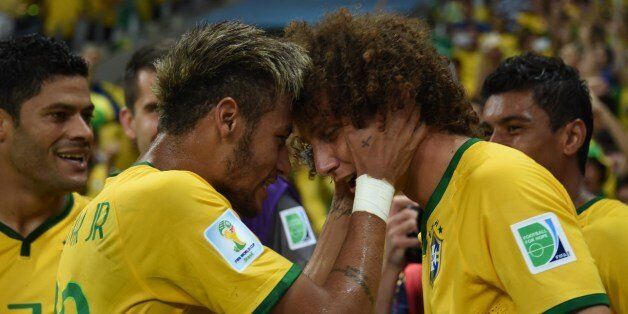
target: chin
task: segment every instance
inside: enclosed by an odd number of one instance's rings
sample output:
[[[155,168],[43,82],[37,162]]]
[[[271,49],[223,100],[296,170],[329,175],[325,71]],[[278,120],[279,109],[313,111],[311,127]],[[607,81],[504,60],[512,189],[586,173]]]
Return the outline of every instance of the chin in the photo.
[[[57,189],[66,192],[80,192],[82,193],[86,191],[87,187],[87,176],[82,176],[80,177],[67,177],[62,180],[57,181],[55,185],[56,185]]]

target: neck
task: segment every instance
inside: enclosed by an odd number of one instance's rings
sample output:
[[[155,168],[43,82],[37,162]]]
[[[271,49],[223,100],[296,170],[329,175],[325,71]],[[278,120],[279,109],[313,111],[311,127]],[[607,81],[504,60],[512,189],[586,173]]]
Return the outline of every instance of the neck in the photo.
[[[207,157],[211,159],[199,158],[194,158],[189,156],[196,156],[195,150],[198,148],[199,144],[193,140],[193,136],[176,136],[168,134],[160,133],[156,138],[142,159],[150,162],[157,168],[163,171],[172,170],[181,170],[190,171],[195,173],[202,177],[211,184],[212,180],[212,176],[208,174],[208,165],[221,164],[217,158],[218,154]]]
[[[404,194],[424,207],[440,181],[457,149],[470,138],[465,136],[453,135],[430,131],[426,137],[419,145],[411,162],[408,173],[408,180],[406,186],[403,190]]]
[[[565,167],[564,171],[560,174],[556,173],[556,177],[565,188],[567,191],[575,207],[577,208],[583,205],[587,202],[596,196],[588,191],[585,184],[584,177],[581,173],[579,169],[576,161],[570,161],[565,163]]]
[[[67,193],[63,192],[43,192],[36,189],[30,184],[28,184],[10,167],[3,165],[3,174],[0,178],[0,212],[0,222],[7,226],[19,234],[25,237],[37,228],[49,218],[57,215],[62,211],[65,206],[66,201],[64,197]]]

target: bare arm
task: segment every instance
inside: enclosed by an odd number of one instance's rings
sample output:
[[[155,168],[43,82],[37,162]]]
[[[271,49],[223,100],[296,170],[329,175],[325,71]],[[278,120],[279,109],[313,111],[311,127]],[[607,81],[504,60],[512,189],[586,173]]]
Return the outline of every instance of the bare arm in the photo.
[[[283,313],[306,312],[322,312],[332,310],[336,312],[371,311],[374,305],[374,295],[377,290],[382,262],[385,223],[376,216],[362,212],[357,212],[350,216],[348,232],[337,259],[323,285],[319,286],[306,276],[300,276],[284,296],[275,308],[275,312]]]
[[[621,124],[605,105],[601,102],[597,96],[592,95],[592,104],[594,116],[597,120],[594,122],[598,123],[606,129],[607,129],[610,134],[620,150],[624,156],[628,156],[628,134]]]
[[[418,231],[417,216],[418,212],[406,206],[416,206],[419,205],[404,196],[400,195],[394,198],[390,216],[387,222],[387,231],[384,261],[381,280],[376,303],[376,313],[382,314],[386,313],[390,313],[392,302],[393,301],[399,275],[407,263],[405,257],[405,253],[408,248],[415,247],[419,247],[419,242],[417,238],[406,236],[410,233]]]
[[[386,225],[383,219],[368,212],[369,208],[357,208],[360,210],[350,213],[348,230],[337,257],[334,256],[334,245],[330,244],[328,250],[322,251],[320,259],[335,259],[327,277],[323,276],[329,266],[321,263],[316,271],[313,265],[309,270],[313,280],[306,275],[300,276],[276,305],[274,312],[318,312],[331,310],[339,312],[354,312],[373,311],[381,273],[384,240]],[[406,171],[416,148],[425,135],[426,127],[420,126],[418,107],[411,105],[392,113],[385,119],[385,126],[375,123],[365,129],[350,131],[345,137],[353,159],[357,175],[367,174],[374,178],[384,179],[394,186]],[[326,229],[320,238],[327,238],[330,231]]]
[[[346,237],[349,226],[352,209],[353,199],[344,191],[345,187],[336,186],[330,211],[324,225],[317,244],[312,256],[305,268],[303,272],[311,280],[316,284],[322,286],[330,273],[336,261]]]

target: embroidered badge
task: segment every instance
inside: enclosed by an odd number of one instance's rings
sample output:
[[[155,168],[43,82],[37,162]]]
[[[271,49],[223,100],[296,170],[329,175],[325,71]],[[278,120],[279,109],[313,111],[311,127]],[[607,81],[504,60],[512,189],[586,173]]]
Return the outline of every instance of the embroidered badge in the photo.
[[[575,261],[576,257],[557,217],[554,213],[546,213],[511,225],[512,232],[529,269],[532,274],[536,274],[571,262]]]
[[[294,250],[309,246],[316,244],[316,239],[309,220],[302,205],[288,209],[279,212],[285,235],[287,239],[290,250]]]
[[[224,213],[209,227],[205,230],[204,235],[207,240],[234,269],[241,272],[263,253],[264,247],[258,239],[241,221],[230,208]]]

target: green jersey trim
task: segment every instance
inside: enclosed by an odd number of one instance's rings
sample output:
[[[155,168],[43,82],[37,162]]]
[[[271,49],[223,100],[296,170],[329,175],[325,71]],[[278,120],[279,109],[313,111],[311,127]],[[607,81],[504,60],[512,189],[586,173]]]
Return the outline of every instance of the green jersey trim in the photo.
[[[129,168],[135,166],[146,165],[151,167],[156,168],[151,162],[145,161],[140,161],[142,162],[137,162],[132,164]],[[110,177],[114,177],[118,175],[124,171],[122,170],[117,170],[112,172],[107,176]]]
[[[156,168],[155,165],[148,161],[140,161],[142,162],[138,162],[131,165],[134,166],[146,165],[154,168]]]
[[[578,215],[582,214],[585,211],[593,205],[604,198],[605,197],[599,196],[597,196],[595,197],[576,209]]]
[[[482,140],[476,138],[470,138],[460,146],[453,156],[446,170],[436,188],[430,197],[425,207],[421,222],[422,247],[427,248],[427,236],[426,227],[428,219],[442,198],[447,188],[455,170],[465,151],[474,144]],[[425,255],[425,250],[422,250],[422,254]]]
[[[301,273],[301,270],[299,266],[294,263],[284,276],[279,282],[255,310],[253,313],[269,313],[278,301],[282,298],[285,293],[291,286]]]
[[[65,196],[66,201],[66,205],[58,215],[50,217],[34,230],[26,237],[23,237],[18,233],[12,229],[1,222],[0,223],[0,232],[1,232],[14,239],[19,240],[22,242],[20,253],[21,256],[30,256],[30,251],[31,243],[33,242],[40,236],[68,216],[72,209],[74,205],[74,197],[71,193]]]
[[[570,313],[577,310],[586,308],[598,305],[604,305],[609,306],[610,302],[608,297],[605,293],[595,294],[587,295],[579,297],[569,300],[551,308],[544,313],[550,314],[565,313]]]
[[[137,166],[149,166],[154,168],[158,168],[149,161],[140,161],[133,164],[129,168]],[[124,172],[124,170],[115,170],[110,173],[108,177],[111,178],[112,178]]]

